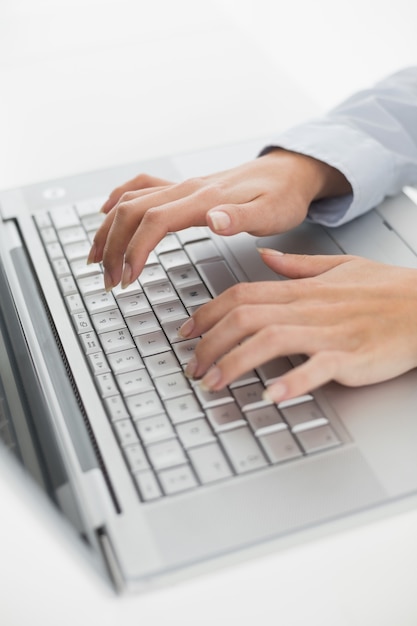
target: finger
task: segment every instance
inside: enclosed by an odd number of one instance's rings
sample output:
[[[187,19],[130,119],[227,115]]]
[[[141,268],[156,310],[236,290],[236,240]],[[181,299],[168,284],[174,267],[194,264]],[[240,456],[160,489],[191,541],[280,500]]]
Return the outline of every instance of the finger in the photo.
[[[268,208],[268,202],[267,197],[263,195],[259,195],[246,202],[219,205],[212,209],[207,214],[207,223],[212,231],[223,236],[227,236],[243,232],[247,232],[259,236],[267,234],[275,230],[276,222],[275,213]]]
[[[290,278],[305,278],[317,276],[323,273],[352,260],[353,257],[348,255],[302,255],[283,253],[279,251],[270,249],[260,248],[259,251],[265,264],[277,273]]]
[[[277,403],[306,394],[331,381],[337,378],[339,372],[342,367],[347,367],[349,356],[346,352],[332,350],[328,351],[322,351],[315,354],[302,364],[296,367],[278,379],[268,387],[264,394],[265,399]]]
[[[275,357],[286,356],[293,354],[315,354],[321,349],[331,349],[332,340],[326,328],[318,329],[309,327],[293,326],[270,325],[261,329],[241,344],[230,351],[219,359],[215,356],[212,363],[207,363],[202,353],[200,346],[205,338],[198,344],[195,353],[195,357],[197,365],[197,375],[204,375],[202,364],[203,360],[207,371],[202,379],[202,383],[207,389],[219,390],[243,373]],[[207,369],[216,362],[215,368]]]
[[[173,184],[169,181],[144,174],[139,174],[139,175],[114,189],[107,200],[100,209],[102,213],[108,213],[119,201],[123,194],[129,191],[140,190],[148,188],[160,187]]]

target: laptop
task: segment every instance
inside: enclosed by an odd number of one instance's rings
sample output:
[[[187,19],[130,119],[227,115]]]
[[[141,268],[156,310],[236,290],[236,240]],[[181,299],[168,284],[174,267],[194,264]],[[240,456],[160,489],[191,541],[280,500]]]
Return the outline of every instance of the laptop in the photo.
[[[84,174],[0,193],[0,364],[0,456],[13,470],[22,464],[31,490],[50,502],[52,529],[58,512],[97,569],[118,592],[138,592],[302,540],[316,532],[329,533],[334,527],[416,504],[417,486],[417,370],[384,383],[351,390],[333,383],[293,401],[275,405],[262,401],[263,386],[300,361],[303,356],[275,359],[241,377],[223,392],[206,393],[182,374],[198,340],[181,341],[176,331],[190,313],[237,281],[281,279],[263,265],[255,247],[265,246],[293,252],[358,254],[391,263],[417,268],[417,207],[410,193],[389,199],[365,216],[333,230],[306,222],[290,233],[258,239],[246,234],[223,239],[200,227],[169,234],[151,254],[139,279],[129,289],[105,293],[101,265],[86,266],[85,260],[95,231],[103,217],[97,212],[106,195],[116,186],[142,170],[173,181],[226,168],[254,157],[268,140],[259,140]]]

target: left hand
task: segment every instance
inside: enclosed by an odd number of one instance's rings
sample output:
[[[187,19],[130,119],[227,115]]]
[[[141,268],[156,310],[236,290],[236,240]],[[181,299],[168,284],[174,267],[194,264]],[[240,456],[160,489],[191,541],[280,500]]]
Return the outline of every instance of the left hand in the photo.
[[[305,394],[333,379],[349,387],[374,383],[394,377],[417,366],[417,270],[391,266],[352,256],[315,256],[284,254],[269,250],[261,250],[263,260],[270,268],[292,280],[238,284],[198,310],[184,325],[181,334],[188,338],[202,336],[186,372],[194,378],[202,378],[201,382],[207,389],[220,390],[244,373],[275,357],[294,354],[306,354],[310,358],[283,376],[268,388],[266,397],[275,402]]]

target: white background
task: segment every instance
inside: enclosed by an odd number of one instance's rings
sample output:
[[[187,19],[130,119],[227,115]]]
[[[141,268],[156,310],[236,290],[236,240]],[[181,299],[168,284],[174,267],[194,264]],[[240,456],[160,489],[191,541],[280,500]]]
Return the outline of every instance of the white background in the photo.
[[[401,66],[417,64],[417,3],[413,0],[351,0],[347,2],[324,0],[207,0],[0,0],[0,188],[38,181],[89,169],[267,134],[331,106],[356,89],[362,88]],[[12,477],[6,476],[0,485],[2,543],[0,549],[0,623],[5,626],[91,624],[156,625],[262,624],[356,626],[416,626],[417,606],[415,595],[415,565],[417,558],[417,511],[342,532],[138,598],[115,599],[105,592],[69,552],[64,542],[52,536],[34,502],[22,502],[15,493]],[[298,100],[292,81],[310,96]],[[242,32],[244,44],[235,42],[235,28]]]

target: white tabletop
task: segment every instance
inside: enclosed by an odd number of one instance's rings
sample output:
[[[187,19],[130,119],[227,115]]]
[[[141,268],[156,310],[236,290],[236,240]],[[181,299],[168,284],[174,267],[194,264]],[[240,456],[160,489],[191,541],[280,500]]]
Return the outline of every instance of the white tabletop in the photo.
[[[272,54],[271,39],[272,26],[267,20],[262,24],[269,38],[263,42],[259,15],[254,39],[240,37],[235,25],[243,26],[247,37],[253,3],[247,1],[201,2],[188,0],[140,2],[132,0],[6,0],[0,9],[0,189],[125,162],[265,135],[314,115],[325,103],[324,98],[307,97],[301,89],[311,87],[311,74],[288,77],[300,59],[288,52],[288,59]],[[85,565],[59,533],[52,535],[36,502],[18,499],[11,475],[0,481],[2,544],[0,550],[1,623],[6,626],[88,624],[207,625],[220,624],[350,625],[409,626],[417,624],[417,601],[415,591],[415,564],[417,560],[417,510],[405,511],[325,536],[141,596],[117,599]],[[379,72],[373,64],[368,73],[371,81]],[[287,14],[287,26],[294,25],[296,5],[290,20]],[[284,33],[286,25],[283,17],[278,28]]]

